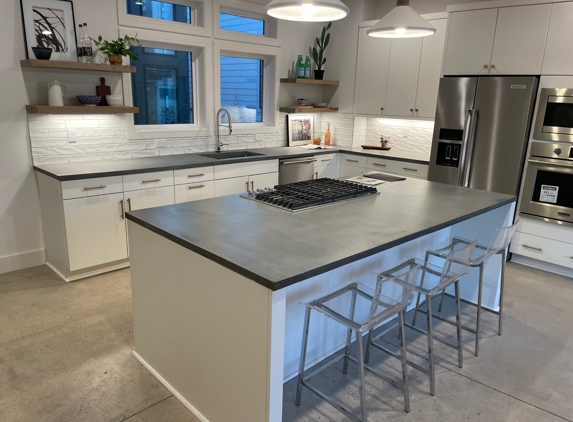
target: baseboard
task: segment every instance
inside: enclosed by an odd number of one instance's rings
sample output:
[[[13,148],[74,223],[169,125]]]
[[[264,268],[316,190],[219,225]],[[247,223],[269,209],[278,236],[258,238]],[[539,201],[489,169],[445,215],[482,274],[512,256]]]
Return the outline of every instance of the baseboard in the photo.
[[[132,353],[133,357],[139,361],[152,375],[176,397],[190,412],[202,422],[209,422],[207,418],[206,418],[190,403],[172,386],[157,372],[139,355],[134,350]]]
[[[520,255],[514,253],[511,258],[511,262],[531,267],[553,273],[564,276],[573,278],[573,270],[565,267],[530,258]]]
[[[63,280],[67,282],[71,282],[80,280],[120,269],[126,268],[130,266],[130,261],[125,261],[112,265],[99,267],[94,269],[83,272],[73,274],[67,277],[63,274],[51,264],[48,262],[44,263],[55,273]]]
[[[45,264],[46,260],[45,255],[45,250],[43,249],[37,250],[23,253],[4,257],[0,257],[0,274],[24,269]]]

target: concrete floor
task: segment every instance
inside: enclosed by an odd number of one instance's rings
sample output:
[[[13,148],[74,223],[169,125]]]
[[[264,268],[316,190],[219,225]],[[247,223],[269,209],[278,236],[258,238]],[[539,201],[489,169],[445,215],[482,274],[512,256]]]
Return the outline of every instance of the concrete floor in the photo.
[[[0,275],[0,421],[168,421],[199,421],[185,408],[131,356],[133,341],[129,270],[124,270],[73,283],[64,283],[44,266]],[[403,405],[400,391],[368,374],[367,385],[370,421],[453,421],[470,420],[493,421],[573,421],[573,312],[570,305],[573,301],[573,280],[509,263],[507,270],[506,313],[503,337],[496,336],[496,317],[485,313],[480,357],[473,356],[470,334],[464,331],[465,363],[463,370],[457,367],[455,351],[436,342],[436,397],[428,395],[428,378],[414,369],[409,369],[412,410],[409,415],[401,410]],[[345,421],[341,414],[306,390],[300,407],[294,406],[294,380],[285,385],[284,421]],[[316,386],[336,396],[357,413],[359,404],[355,368],[351,363],[348,375],[342,375],[338,363],[314,380]],[[398,380],[400,376],[399,362],[374,351],[370,363]],[[409,331],[409,357],[425,364],[426,338]],[[451,340],[456,331],[446,324],[437,324],[436,331]],[[385,338],[389,347],[398,344],[396,334],[391,332]],[[469,323],[472,308],[466,306],[464,320]],[[446,303],[445,315],[451,314],[451,303]]]

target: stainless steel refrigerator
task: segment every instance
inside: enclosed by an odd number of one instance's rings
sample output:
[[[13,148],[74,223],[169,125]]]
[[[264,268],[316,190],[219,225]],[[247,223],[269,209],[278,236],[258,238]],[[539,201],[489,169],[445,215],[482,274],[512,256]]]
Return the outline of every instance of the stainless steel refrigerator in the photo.
[[[538,82],[537,77],[498,77],[443,77],[440,82],[428,180],[496,192],[516,195],[519,189],[537,90]]]

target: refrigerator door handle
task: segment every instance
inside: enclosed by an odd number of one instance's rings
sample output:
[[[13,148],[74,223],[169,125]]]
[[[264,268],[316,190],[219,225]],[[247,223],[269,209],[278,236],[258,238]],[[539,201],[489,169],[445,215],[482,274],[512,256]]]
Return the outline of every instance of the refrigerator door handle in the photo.
[[[476,129],[478,118],[478,112],[475,108],[469,111],[469,123],[468,128],[469,130],[467,139],[468,141],[466,152],[467,155],[465,159],[464,179],[462,187],[470,187],[471,175],[473,164],[473,159],[475,144],[475,139]]]
[[[459,186],[465,186],[465,180],[467,161],[467,150],[469,141],[470,131],[470,126],[472,113],[472,109],[467,109],[465,119],[463,131],[463,135],[461,148],[460,155],[460,161],[458,169],[458,175],[456,185]]]

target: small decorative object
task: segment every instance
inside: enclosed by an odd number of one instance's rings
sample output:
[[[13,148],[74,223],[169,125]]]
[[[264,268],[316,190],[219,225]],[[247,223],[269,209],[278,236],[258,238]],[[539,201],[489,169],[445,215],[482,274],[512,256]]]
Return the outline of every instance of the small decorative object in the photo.
[[[106,106],[109,104],[106,100],[107,96],[112,94],[111,93],[111,89],[109,86],[105,85],[105,78],[101,77],[103,78],[100,78],[100,85],[96,86],[96,95],[102,98],[98,105],[101,106]]]
[[[381,147],[389,147],[390,145],[390,137],[382,135],[381,135],[380,139]]]
[[[63,96],[66,92],[66,87],[56,80],[49,82],[48,102],[50,106],[64,106]]]
[[[305,98],[298,98],[297,101],[298,104],[301,105],[307,105],[307,101],[309,101]]]
[[[314,107],[321,108],[325,108],[329,105],[326,103],[314,103]]]
[[[323,80],[324,74],[323,66],[326,62],[326,58],[324,56],[324,52],[330,41],[330,33],[326,32],[331,28],[332,22],[329,22],[322,30],[321,38],[316,37],[316,44],[318,47],[318,51],[316,47],[313,47],[313,59],[317,66],[317,68],[315,71],[315,80]]]
[[[42,49],[52,49],[51,59],[62,61],[77,61],[76,36],[73,4],[71,0],[21,0],[22,15],[24,27],[25,41],[27,48],[27,59],[31,58],[33,55],[37,57],[33,49],[36,47]],[[44,60],[50,59],[48,58],[40,58]],[[48,53],[43,53],[43,57]]]
[[[102,98],[100,96],[84,95],[80,95],[76,97],[80,103],[81,104],[85,106],[95,106],[99,104]]]
[[[327,126],[327,130],[325,134],[325,144],[326,146],[330,146],[331,144],[331,139],[332,135],[330,127],[330,122],[328,122]]]
[[[52,48],[33,47],[31,48],[36,59],[41,60],[50,60],[53,50]]]
[[[321,145],[322,141],[323,133],[315,133],[313,136],[313,144],[316,145]]]
[[[105,98],[109,106],[122,106],[123,104],[123,96],[121,95],[107,95]]]
[[[103,53],[107,54],[111,65],[122,65],[122,61],[124,56],[131,58],[133,60],[138,60],[137,55],[129,49],[135,45],[141,46],[136,34],[134,38],[127,35],[111,42],[103,39],[101,35],[96,39],[91,39],[99,50]]]
[[[305,115],[295,114],[297,115],[287,114],[287,138],[290,146],[306,145],[312,142],[312,135],[314,132],[314,119],[313,115]]]

